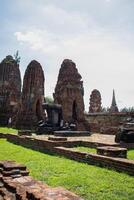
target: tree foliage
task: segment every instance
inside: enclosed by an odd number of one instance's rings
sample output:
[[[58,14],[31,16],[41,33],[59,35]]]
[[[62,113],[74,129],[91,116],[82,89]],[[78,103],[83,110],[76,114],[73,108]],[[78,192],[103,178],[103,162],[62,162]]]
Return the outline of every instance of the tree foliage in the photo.
[[[127,113],[134,113],[134,107],[127,107],[129,108],[125,107],[121,109],[120,112]]]
[[[53,98],[51,96],[47,96],[46,98],[45,96],[45,102],[48,103],[53,104],[54,102]]]
[[[19,52],[18,49],[14,55],[14,58],[17,64],[21,63],[20,62],[21,57],[19,56]]]

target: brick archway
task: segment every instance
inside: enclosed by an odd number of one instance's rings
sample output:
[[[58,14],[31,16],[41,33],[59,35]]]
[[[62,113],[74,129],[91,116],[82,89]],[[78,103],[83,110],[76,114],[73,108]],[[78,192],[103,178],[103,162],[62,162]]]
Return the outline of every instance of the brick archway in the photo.
[[[42,118],[41,105],[39,98],[36,103],[36,115],[38,120],[41,120]]]
[[[77,121],[78,118],[77,113],[77,105],[76,100],[74,100],[72,106],[72,119],[73,121]]]

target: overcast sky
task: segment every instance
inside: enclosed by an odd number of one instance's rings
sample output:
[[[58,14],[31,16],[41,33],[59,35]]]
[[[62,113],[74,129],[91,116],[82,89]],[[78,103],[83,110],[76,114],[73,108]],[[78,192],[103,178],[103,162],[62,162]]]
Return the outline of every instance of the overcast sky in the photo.
[[[0,0],[0,61],[8,54],[13,55],[18,49],[21,57],[20,67],[22,75],[22,77],[27,66],[31,60],[36,59],[43,66],[45,77],[45,96],[51,96],[54,90],[60,66],[64,58],[72,59],[76,64],[79,72],[82,76],[84,84],[85,93],[84,97],[85,101],[86,110],[88,110],[89,99],[92,89],[98,89],[101,93],[102,99],[102,103],[104,107],[110,106],[111,102],[113,87],[115,90],[117,103],[120,108],[134,106],[134,0]]]

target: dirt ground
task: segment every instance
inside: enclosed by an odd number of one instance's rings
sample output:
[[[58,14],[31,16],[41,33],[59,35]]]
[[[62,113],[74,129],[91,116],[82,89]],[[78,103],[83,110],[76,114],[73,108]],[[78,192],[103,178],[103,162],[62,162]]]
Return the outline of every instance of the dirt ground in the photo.
[[[99,143],[112,144],[117,144],[114,142],[115,136],[116,135],[109,135],[96,133],[92,133],[94,134],[91,134],[91,136],[84,136],[80,137],[82,136],[76,137],[68,137],[68,141],[79,141],[77,140],[86,141]],[[32,137],[44,140],[48,140],[48,137],[51,135],[47,136],[49,135],[35,135]]]

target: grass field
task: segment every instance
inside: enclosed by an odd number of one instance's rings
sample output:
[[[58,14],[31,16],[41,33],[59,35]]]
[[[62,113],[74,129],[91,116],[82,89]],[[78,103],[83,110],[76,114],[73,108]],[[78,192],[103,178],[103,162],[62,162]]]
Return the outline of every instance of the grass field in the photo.
[[[128,150],[127,154],[127,158],[130,159],[134,160],[134,149],[130,150]]]
[[[4,134],[8,133],[13,134],[17,134],[18,132],[18,130],[12,128],[4,127],[0,127],[0,133],[6,133]]]
[[[77,150],[83,152],[92,153],[96,153],[96,149],[94,148],[85,147],[79,146],[80,147],[76,147],[72,149]],[[127,153],[127,158],[130,159],[134,160],[134,149],[130,150],[128,150]]]
[[[96,153],[96,149],[94,148],[85,147],[81,146],[77,146],[79,147],[75,147],[72,149],[77,150],[83,152],[92,153]]]
[[[134,200],[134,178],[126,174],[117,172],[110,170],[77,162],[61,157],[45,154],[18,146],[10,143],[3,139],[0,139],[0,160],[6,160],[4,159],[13,160],[26,165],[30,171],[32,176],[37,179],[41,180],[52,186],[62,186],[82,196],[86,200]]]

